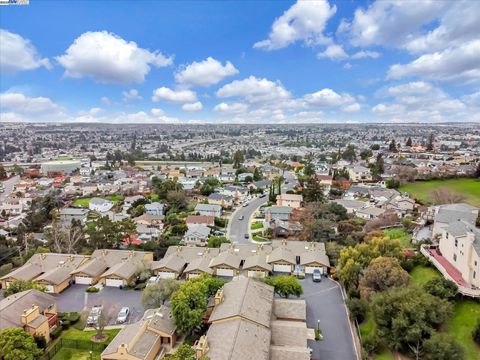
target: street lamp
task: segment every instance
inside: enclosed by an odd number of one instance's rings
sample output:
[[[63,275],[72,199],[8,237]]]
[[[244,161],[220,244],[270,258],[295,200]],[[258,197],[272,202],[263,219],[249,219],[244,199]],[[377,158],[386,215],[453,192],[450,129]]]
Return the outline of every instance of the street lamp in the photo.
[[[317,323],[317,331],[320,331],[320,321],[318,318]]]
[[[92,360],[92,356],[93,352],[91,349],[89,352],[90,356],[90,360]]]

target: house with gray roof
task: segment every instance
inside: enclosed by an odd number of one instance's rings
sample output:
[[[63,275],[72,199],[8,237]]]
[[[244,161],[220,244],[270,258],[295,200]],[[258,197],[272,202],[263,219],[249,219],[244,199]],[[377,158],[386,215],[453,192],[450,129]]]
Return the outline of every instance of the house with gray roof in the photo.
[[[197,204],[194,210],[199,215],[220,217],[222,213],[222,208],[220,205],[204,204]]]

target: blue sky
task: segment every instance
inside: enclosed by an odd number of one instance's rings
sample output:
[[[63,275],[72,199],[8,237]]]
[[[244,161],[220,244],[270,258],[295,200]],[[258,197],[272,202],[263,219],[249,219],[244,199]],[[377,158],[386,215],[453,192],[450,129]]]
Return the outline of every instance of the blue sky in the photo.
[[[422,1],[413,6],[407,1],[266,1],[109,1],[31,1],[28,6],[0,6],[0,121],[125,122],[225,122],[248,123],[404,122],[480,121],[480,37],[477,32],[480,21],[480,1]]]

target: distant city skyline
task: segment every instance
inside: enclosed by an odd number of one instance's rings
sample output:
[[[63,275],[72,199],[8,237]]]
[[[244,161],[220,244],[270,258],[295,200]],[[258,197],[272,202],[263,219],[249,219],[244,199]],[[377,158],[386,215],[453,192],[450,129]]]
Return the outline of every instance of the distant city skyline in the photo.
[[[126,1],[32,1],[27,6],[0,6],[0,122],[100,122],[123,123],[290,123],[331,123],[480,122],[480,37],[477,32],[480,21],[480,1],[357,1],[345,2],[320,0],[316,1],[224,1],[184,1],[180,2]]]

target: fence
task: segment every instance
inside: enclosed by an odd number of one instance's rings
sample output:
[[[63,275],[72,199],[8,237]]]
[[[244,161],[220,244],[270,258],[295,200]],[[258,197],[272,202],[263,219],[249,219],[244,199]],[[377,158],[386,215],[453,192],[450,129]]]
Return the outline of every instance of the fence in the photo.
[[[59,341],[54,344],[46,353],[37,358],[37,360],[50,360],[54,358],[54,357],[62,348],[75,349],[86,351],[91,351],[97,353],[102,352],[108,345],[100,343],[96,343],[86,340],[64,339],[59,339]]]

